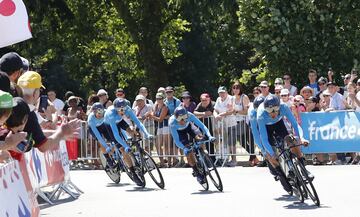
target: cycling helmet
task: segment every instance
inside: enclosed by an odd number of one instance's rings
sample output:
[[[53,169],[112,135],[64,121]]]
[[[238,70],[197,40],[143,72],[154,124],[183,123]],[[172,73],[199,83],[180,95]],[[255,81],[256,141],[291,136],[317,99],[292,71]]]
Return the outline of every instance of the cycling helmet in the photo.
[[[254,99],[253,105],[254,109],[257,109],[258,108],[260,104],[264,102],[265,98],[265,97],[261,95],[257,97]]]
[[[267,108],[277,107],[280,106],[280,102],[279,98],[275,95],[271,95],[273,94],[269,95],[265,98],[264,103],[264,107]]]
[[[99,102],[97,102],[93,104],[91,108],[92,111],[100,110],[104,110],[105,109],[103,105]]]
[[[177,107],[174,111],[174,114],[176,118],[177,121],[186,120],[188,118],[187,111],[183,106],[181,106]]]
[[[127,106],[126,102],[125,100],[120,98],[116,98],[113,103],[114,107],[117,108],[123,108]]]

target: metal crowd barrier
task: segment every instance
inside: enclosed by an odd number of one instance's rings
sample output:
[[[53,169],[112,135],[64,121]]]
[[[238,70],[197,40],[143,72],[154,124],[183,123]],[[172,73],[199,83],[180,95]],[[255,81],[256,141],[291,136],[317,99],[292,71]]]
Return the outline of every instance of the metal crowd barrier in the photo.
[[[213,159],[223,165],[232,158],[235,158],[238,162],[241,155],[242,156],[258,155],[259,151],[253,141],[249,123],[246,115],[231,115],[218,120],[216,120],[213,116],[206,118],[199,118],[208,128],[211,134],[216,138],[216,142],[206,144],[208,152]],[[183,159],[184,155],[176,146],[170,134],[168,127],[158,127],[163,123],[158,123],[150,119],[143,121],[143,123],[149,133],[155,136],[155,140],[151,142],[144,140],[142,145],[146,150],[150,152],[153,157],[160,159],[165,159],[169,163],[173,163]],[[95,160],[99,159],[100,150],[100,146],[96,140],[89,132],[88,129],[87,122],[83,121],[81,126],[81,130],[78,160]],[[193,124],[193,128],[196,133],[199,129]]]

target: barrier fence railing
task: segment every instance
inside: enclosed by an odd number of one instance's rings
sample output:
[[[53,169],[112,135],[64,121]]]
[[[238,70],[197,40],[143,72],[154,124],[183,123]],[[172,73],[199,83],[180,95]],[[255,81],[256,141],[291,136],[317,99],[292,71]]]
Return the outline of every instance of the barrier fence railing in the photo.
[[[224,164],[231,158],[235,161],[237,156],[242,156],[259,155],[259,149],[254,144],[248,120],[246,115],[230,115],[217,120],[212,116],[200,119],[208,128],[211,134],[216,138],[215,142],[205,144],[210,155],[217,161],[219,161]],[[168,126],[164,126],[164,123],[159,123],[151,119],[147,119],[142,122],[149,133],[155,136],[154,141],[143,140],[142,142],[143,147],[150,152],[153,157],[167,160],[167,162],[177,162],[183,159],[184,155],[176,146],[170,134]],[[83,121],[81,127],[81,134],[78,142],[79,148],[78,146],[79,151],[77,160],[91,160],[98,159],[100,152],[98,143],[88,130],[87,122]],[[199,128],[195,125],[191,125],[195,132],[200,132]],[[129,126],[133,126],[131,122],[129,122]]]

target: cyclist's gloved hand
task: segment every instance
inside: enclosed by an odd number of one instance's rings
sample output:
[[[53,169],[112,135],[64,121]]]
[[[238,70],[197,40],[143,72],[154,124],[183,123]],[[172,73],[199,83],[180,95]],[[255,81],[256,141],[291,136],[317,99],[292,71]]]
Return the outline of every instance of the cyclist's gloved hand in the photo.
[[[209,139],[212,143],[213,142],[217,139],[215,137],[211,136],[210,135]]]
[[[150,134],[148,134],[145,136],[147,137],[145,138],[150,140],[154,138],[154,136]]]
[[[125,152],[127,153],[131,152],[131,147],[128,146],[124,148]]]
[[[185,146],[183,150],[184,152],[184,153],[186,156],[191,153],[192,150],[186,147]]]
[[[106,153],[107,153],[111,152],[112,148],[111,146],[107,146],[106,149]]]

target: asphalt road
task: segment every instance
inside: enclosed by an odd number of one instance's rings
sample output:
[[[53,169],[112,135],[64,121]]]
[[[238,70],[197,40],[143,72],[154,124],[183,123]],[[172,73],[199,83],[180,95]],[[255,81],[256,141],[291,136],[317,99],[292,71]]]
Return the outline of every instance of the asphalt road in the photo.
[[[62,217],[75,217],[79,216],[90,217],[153,217],[201,216],[216,217],[234,216],[239,217],[267,217],[271,216],[282,217],[308,216],[325,217],[337,216],[350,217],[357,216],[360,199],[359,195],[360,191],[360,166],[308,166],[308,168],[315,176],[314,184],[320,197],[321,205],[320,209],[314,205],[311,200],[307,200],[303,203],[299,203],[296,197],[286,195],[279,182],[275,182],[266,168],[248,168],[244,167],[228,168],[220,168],[219,170],[224,186],[224,192],[218,192],[214,186],[210,186],[210,191],[205,192],[192,176],[190,168],[170,169],[161,169],[165,180],[165,190],[160,190],[146,174],[147,185],[144,189],[136,187],[124,173],[120,185],[113,184],[104,171],[97,170],[87,171],[71,171],[71,179],[84,193],[77,200],[63,199],[52,206],[42,206],[41,216]]]

